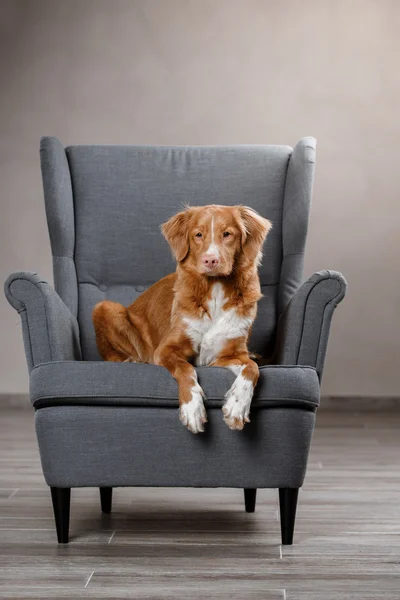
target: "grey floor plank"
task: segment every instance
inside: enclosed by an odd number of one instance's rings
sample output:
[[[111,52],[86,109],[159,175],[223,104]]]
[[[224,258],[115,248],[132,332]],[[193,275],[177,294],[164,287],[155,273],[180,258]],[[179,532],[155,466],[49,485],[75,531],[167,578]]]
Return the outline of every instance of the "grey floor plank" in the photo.
[[[376,413],[319,413],[305,485],[300,494],[295,543],[292,547],[280,547],[277,493],[273,490],[259,490],[256,513],[248,515],[244,511],[242,490],[213,490],[132,488],[115,490],[112,515],[101,515],[98,489],[72,490],[71,543],[67,546],[57,546],[49,491],[43,480],[31,412],[2,409],[0,421],[0,598],[39,598],[43,600],[70,598],[127,598],[179,600],[190,595],[199,600],[237,598],[303,600],[348,600],[400,598],[400,419],[400,414]]]
[[[4,588],[0,593],[0,599],[32,600],[30,599],[51,600],[55,598],[59,600],[109,599],[128,599],[137,598],[141,600],[187,600],[189,591],[178,588],[155,586],[151,586],[146,585],[136,588],[115,588],[94,586],[90,589],[89,587],[81,591],[76,589],[64,588],[58,588],[56,596],[52,588],[32,588],[28,591],[23,588]],[[204,590],[198,585],[191,591],[192,597],[198,600],[229,600],[236,597],[241,598],[245,597],[254,600],[285,600],[285,590],[279,590],[267,589],[263,586],[258,590],[248,585],[235,587],[230,586],[222,587],[216,592],[215,586]]]
[[[398,596],[394,595],[393,591],[385,591],[383,590],[378,592],[373,590],[361,589],[357,591],[352,591],[348,590],[344,591],[333,591],[325,589],[322,596],[321,591],[314,591],[310,590],[298,591],[292,590],[286,591],[286,600],[394,600],[398,598]]]

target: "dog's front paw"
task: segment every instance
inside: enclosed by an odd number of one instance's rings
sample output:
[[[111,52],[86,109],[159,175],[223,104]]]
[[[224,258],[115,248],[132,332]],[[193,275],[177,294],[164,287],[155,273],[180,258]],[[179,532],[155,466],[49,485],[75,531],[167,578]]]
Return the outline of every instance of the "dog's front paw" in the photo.
[[[204,425],[207,421],[207,417],[203,401],[203,392],[200,386],[197,384],[191,389],[191,401],[181,404],[180,409],[180,420],[192,433],[196,434],[204,431]]]
[[[239,375],[228,392],[226,394],[226,401],[222,408],[225,422],[231,430],[242,430],[245,424],[246,423],[250,422],[249,415],[252,397],[253,395],[253,387],[252,382]]]

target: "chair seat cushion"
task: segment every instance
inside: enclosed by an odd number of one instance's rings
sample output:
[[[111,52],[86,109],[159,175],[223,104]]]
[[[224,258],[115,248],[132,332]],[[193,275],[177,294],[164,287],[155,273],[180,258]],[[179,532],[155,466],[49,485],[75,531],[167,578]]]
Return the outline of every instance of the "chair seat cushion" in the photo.
[[[55,361],[41,364],[32,369],[30,381],[30,396],[34,407],[38,409],[44,407],[70,405],[105,406],[125,406],[178,408],[178,390],[176,382],[165,368],[149,364],[77,361]],[[253,408],[266,408],[274,406],[293,406],[314,409],[319,405],[319,381],[315,369],[307,366],[260,366],[260,378],[254,395]],[[225,394],[235,379],[235,374],[226,368],[210,367],[201,367],[197,369],[200,384],[205,391],[207,407],[221,408]]]

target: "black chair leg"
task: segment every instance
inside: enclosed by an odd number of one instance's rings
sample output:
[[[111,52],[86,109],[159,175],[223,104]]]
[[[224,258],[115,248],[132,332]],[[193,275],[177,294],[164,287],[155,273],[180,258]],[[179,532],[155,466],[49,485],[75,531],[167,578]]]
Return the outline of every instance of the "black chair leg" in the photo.
[[[58,543],[63,544],[67,544],[69,540],[69,531],[70,509],[70,502],[71,488],[63,488],[51,487],[51,493],[56,526]]]
[[[255,488],[245,488],[244,491],[245,505],[245,509],[247,513],[253,513],[255,510],[257,489]]]
[[[282,543],[284,545],[292,545],[293,539],[297,504],[298,494],[298,488],[280,488],[279,491],[280,515]]]
[[[112,496],[113,488],[111,487],[99,487],[100,491],[101,507],[103,513],[110,513],[112,508]]]

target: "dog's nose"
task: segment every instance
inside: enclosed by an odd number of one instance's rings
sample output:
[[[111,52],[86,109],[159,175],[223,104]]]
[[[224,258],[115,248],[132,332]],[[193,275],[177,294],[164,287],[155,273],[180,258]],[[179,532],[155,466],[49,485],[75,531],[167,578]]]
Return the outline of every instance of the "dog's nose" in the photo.
[[[214,254],[208,254],[203,256],[203,264],[208,268],[212,268],[218,265],[219,264],[219,260],[217,256]]]

